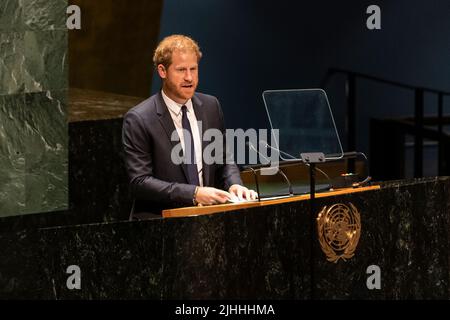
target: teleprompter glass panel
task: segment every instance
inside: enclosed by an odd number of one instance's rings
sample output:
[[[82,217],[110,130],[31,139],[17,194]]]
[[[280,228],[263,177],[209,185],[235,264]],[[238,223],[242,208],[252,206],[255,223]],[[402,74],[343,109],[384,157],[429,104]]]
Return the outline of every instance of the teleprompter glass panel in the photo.
[[[324,90],[320,89],[291,89],[287,90],[268,90],[263,92],[263,98],[270,124],[272,129],[279,129],[279,139],[271,139],[276,145],[271,146],[279,150],[281,160],[295,160],[300,159],[300,154],[305,153],[320,152],[324,153],[327,159],[334,159],[343,157],[343,151],[327,96]]]

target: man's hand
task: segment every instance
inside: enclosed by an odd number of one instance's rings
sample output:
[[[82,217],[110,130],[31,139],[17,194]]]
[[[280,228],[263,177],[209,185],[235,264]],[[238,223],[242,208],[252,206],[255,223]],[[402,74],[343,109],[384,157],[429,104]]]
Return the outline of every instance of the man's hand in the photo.
[[[238,197],[239,201],[244,199],[249,200],[255,200],[258,198],[258,194],[253,190],[249,190],[249,189],[243,186],[237,184],[233,184],[229,189],[229,193],[233,195]]]
[[[231,194],[225,191],[210,187],[199,187],[195,198],[196,202],[203,205],[209,205],[225,203],[232,198]]]

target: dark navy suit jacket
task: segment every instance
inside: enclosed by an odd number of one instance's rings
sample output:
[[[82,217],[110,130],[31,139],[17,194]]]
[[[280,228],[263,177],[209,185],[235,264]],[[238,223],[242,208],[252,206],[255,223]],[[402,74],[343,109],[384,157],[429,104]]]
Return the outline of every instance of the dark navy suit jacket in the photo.
[[[131,218],[144,217],[147,213],[160,214],[163,209],[193,205],[193,196],[196,186],[187,184],[187,174],[185,166],[174,164],[171,159],[172,148],[180,142],[171,141],[172,132],[176,131],[172,118],[160,92],[159,92],[128,111],[124,118],[122,136],[124,151],[125,163],[130,182],[131,192],[134,198],[134,203]],[[223,114],[217,98],[205,94],[197,93],[192,98],[193,106],[197,121],[202,121],[202,134],[209,128],[219,129],[225,137],[225,131]],[[203,160],[203,185],[226,190],[233,184],[242,184],[238,167],[234,164],[216,164],[208,165]],[[209,142],[202,141],[203,150]]]

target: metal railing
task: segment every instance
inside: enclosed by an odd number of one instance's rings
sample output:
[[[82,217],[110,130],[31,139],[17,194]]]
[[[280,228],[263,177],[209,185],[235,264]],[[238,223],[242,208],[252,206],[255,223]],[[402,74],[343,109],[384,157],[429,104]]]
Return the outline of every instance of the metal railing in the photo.
[[[356,119],[357,105],[356,88],[358,79],[364,79],[388,85],[413,91],[415,95],[414,112],[414,117],[410,118],[412,125],[404,122],[401,126],[406,130],[405,132],[414,136],[414,176],[419,177],[423,176],[423,157],[424,149],[423,142],[424,138],[435,140],[439,142],[438,159],[439,175],[448,174],[448,162],[444,145],[446,145],[449,137],[444,132],[444,125],[450,124],[450,118],[443,115],[444,96],[450,96],[450,92],[424,87],[414,86],[369,75],[348,70],[336,68],[330,68],[327,72],[321,83],[321,87],[325,88],[332,76],[338,74],[342,74],[346,75],[346,98],[347,102],[346,119],[347,149],[350,151],[356,150]],[[437,105],[437,117],[425,119],[424,112],[424,93],[429,93],[436,94],[438,99]],[[437,125],[437,135],[435,130],[426,129],[424,126],[430,124]],[[354,164],[349,164],[349,171],[352,171]]]

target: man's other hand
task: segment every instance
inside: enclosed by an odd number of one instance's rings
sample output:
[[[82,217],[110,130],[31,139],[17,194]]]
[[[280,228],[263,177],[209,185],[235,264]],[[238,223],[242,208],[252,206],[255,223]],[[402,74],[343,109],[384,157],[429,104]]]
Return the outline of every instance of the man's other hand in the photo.
[[[258,198],[258,194],[253,190],[251,190],[241,185],[235,184],[229,188],[229,193],[235,196],[240,200],[246,199],[247,200],[255,200]]]
[[[232,198],[231,194],[225,191],[210,187],[199,187],[195,198],[196,202],[203,205],[209,205],[226,203],[226,202]]]

